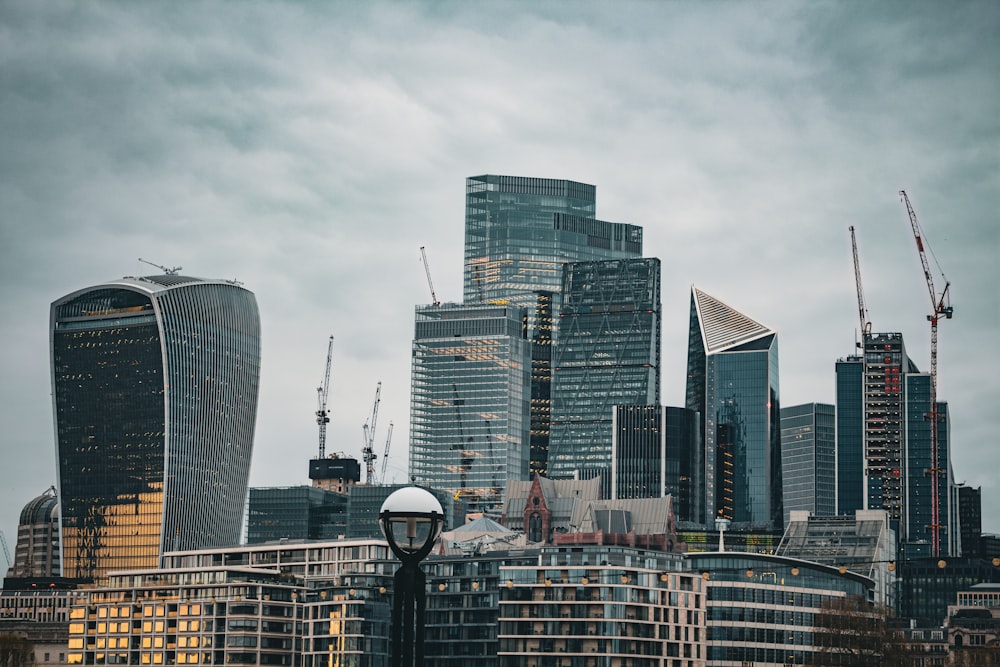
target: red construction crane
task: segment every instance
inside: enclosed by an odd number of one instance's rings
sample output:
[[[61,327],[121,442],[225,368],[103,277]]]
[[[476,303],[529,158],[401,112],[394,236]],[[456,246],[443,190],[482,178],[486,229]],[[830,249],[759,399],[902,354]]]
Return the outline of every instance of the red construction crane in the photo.
[[[318,442],[319,440],[318,455],[319,460],[325,458],[326,433],[327,425],[330,421],[329,412],[327,408],[332,360],[332,352],[334,337],[331,335],[329,339],[325,370],[322,385],[317,388],[318,406],[316,413],[316,419],[319,429]]]
[[[930,298],[932,313],[927,318],[931,326],[930,412],[927,416],[930,421],[931,441],[931,467],[926,471],[931,477],[932,520],[929,528],[931,532],[932,554],[935,558],[940,555],[940,504],[939,481],[941,472],[939,457],[939,418],[937,399],[937,358],[938,322],[941,316],[951,320],[953,312],[948,292],[950,285],[946,278],[943,290],[938,294],[935,289],[933,278],[927,256],[924,237],[913,208],[905,191],[901,190],[900,195],[906,207],[916,244]],[[944,278],[939,265],[938,270]]]
[[[871,333],[871,323],[869,319],[868,312],[865,302],[863,291],[857,243],[855,235],[855,228],[851,225],[849,229],[851,237],[852,250],[857,294],[858,308],[862,339],[858,346],[863,347],[864,336]]]

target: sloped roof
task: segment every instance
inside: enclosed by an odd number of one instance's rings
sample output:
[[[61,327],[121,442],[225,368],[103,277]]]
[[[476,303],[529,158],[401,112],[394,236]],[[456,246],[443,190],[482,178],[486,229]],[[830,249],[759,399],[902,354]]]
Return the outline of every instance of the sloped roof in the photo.
[[[692,286],[692,293],[700,324],[702,337],[707,353],[719,352],[775,333],[774,331],[743,314],[714,297]]]
[[[502,533],[508,533],[513,532],[497,522],[484,516],[458,527],[451,531],[452,533],[475,532]]]

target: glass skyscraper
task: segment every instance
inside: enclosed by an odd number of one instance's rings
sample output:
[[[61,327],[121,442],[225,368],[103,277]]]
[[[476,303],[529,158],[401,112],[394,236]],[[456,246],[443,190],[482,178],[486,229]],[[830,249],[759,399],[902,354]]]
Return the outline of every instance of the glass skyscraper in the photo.
[[[507,479],[527,479],[530,375],[530,344],[525,335],[525,309],[502,305],[445,305],[418,306],[412,352],[411,385],[410,471],[417,483],[447,491],[465,502],[468,511],[500,507]]]
[[[157,567],[163,551],[238,543],[247,490],[257,404],[260,355],[259,317],[254,295],[235,282],[206,280],[170,274],[140,278],[128,278],[77,291],[55,301],[51,307],[51,358],[64,576],[104,581],[110,571]]]
[[[692,288],[689,336],[686,407],[703,415],[703,454],[699,463],[704,472],[699,491],[705,502],[703,523],[710,527],[720,518],[731,520],[733,529],[780,529],[783,518],[779,409],[778,346],[776,333],[697,288]]]
[[[835,408],[831,405],[818,403],[800,405],[781,408],[780,416],[784,522],[787,526],[790,511],[807,511],[816,516],[833,516],[836,512],[836,471]]]
[[[567,180],[494,175],[468,177],[466,184],[465,248],[463,290],[465,304],[501,304],[525,307],[527,319],[527,335],[531,342],[530,472],[546,475],[549,440],[552,343],[556,334],[553,324],[559,319],[563,264],[569,262],[640,257],[642,253],[642,228],[634,225],[596,220],[596,188],[592,185]]]
[[[659,375],[661,330],[660,263],[658,259],[644,258],[570,263],[565,266],[563,274],[562,304],[553,364],[552,413],[549,458],[549,477],[590,479],[600,475],[605,498],[610,496],[612,423],[614,405],[660,405]]]
[[[864,443],[864,358],[860,356],[849,356],[836,361],[836,436],[837,514],[851,516],[857,511],[865,508]]]
[[[933,467],[931,445],[931,426],[928,416],[931,412],[930,393],[931,375],[924,373],[913,373],[905,375],[904,406],[905,434],[905,469],[903,490],[905,499],[900,530],[900,535],[905,554],[909,557],[934,556],[931,548],[933,519],[931,492],[933,480],[930,472]],[[949,420],[947,403],[938,402],[937,410],[939,419],[938,438],[938,494],[939,510],[938,514],[939,536],[942,555],[959,555],[958,539],[951,529],[951,490],[952,483],[949,450]]]

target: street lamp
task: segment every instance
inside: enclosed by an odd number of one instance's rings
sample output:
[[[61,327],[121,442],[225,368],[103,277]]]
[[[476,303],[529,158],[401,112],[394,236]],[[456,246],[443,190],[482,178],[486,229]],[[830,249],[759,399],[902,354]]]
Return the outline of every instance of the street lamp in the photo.
[[[433,495],[423,488],[413,486],[399,489],[387,497],[380,510],[379,523],[391,549],[402,564],[394,576],[394,595],[391,625],[390,667],[420,667],[423,663],[425,592],[425,576],[419,564],[429,554],[443,527],[444,517],[441,505]]]

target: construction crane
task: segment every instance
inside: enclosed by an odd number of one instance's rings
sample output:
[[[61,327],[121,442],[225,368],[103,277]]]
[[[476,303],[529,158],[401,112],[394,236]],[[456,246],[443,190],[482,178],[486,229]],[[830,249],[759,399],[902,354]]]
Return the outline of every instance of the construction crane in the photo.
[[[14,563],[11,557],[6,538],[2,530],[0,530],[0,547],[2,547],[2,552],[7,564],[7,568],[2,572],[0,572],[0,578],[9,569],[14,567]]]
[[[369,418],[363,425],[363,450],[362,448],[363,459],[366,465],[366,481],[369,485],[374,484],[374,463],[377,457],[374,451],[374,440],[380,402],[380,396],[382,384],[380,380],[377,385],[376,391],[371,414]]]
[[[861,328],[862,341],[857,343],[857,347],[862,347],[865,336],[871,333],[871,324],[864,297],[860,268],[858,249],[856,239],[854,226],[849,227],[851,239],[856,288],[857,295],[859,319]]]
[[[317,424],[319,428],[318,439],[318,459],[325,459],[326,437],[327,426],[330,422],[329,413],[327,406],[332,360],[332,353],[334,338],[331,334],[329,338],[325,369],[321,386],[317,388],[318,406],[315,414]]]
[[[421,246],[420,249],[422,260],[425,270],[426,276],[432,299],[432,305],[436,307],[442,305],[438,298],[435,291],[427,258],[425,246]]]
[[[930,421],[931,451],[931,467],[926,471],[931,477],[931,502],[932,506],[930,531],[931,535],[932,556],[936,557],[940,555],[940,504],[939,481],[941,473],[939,457],[939,415],[937,401],[937,359],[938,323],[941,316],[951,320],[954,311],[950,303],[949,291],[950,285],[938,264],[938,271],[945,280],[945,286],[939,295],[936,291],[933,278],[927,256],[928,247],[914,210],[905,191],[901,190],[899,194],[906,207],[930,299],[932,312],[927,318],[931,325],[930,366],[930,411],[927,417]]]
[[[384,450],[382,457],[382,464],[380,474],[378,480],[380,484],[385,484],[388,457],[390,449],[392,435],[393,433],[393,424],[391,421],[389,424]]]
[[[171,268],[148,261],[142,258],[138,258],[138,261],[143,263],[154,267],[159,269],[163,271],[165,275],[176,275],[183,267],[175,267]]]

